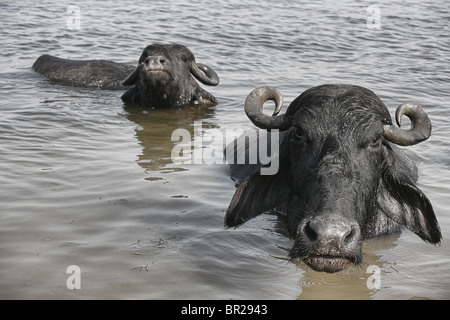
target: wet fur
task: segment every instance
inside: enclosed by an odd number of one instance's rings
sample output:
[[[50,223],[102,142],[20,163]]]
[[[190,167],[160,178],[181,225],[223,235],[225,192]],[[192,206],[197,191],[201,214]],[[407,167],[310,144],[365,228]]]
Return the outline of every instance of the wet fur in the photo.
[[[340,253],[355,265],[362,262],[361,240],[396,231],[403,225],[428,243],[439,244],[442,236],[430,201],[415,184],[418,176],[416,166],[400,149],[386,140],[382,135],[383,124],[392,122],[388,110],[377,96],[365,87],[326,85],[308,90],[291,103],[287,112],[293,114],[293,127],[280,134],[279,171],[274,176],[259,175],[258,165],[231,165],[232,176],[239,184],[225,216],[225,227],[236,227],[264,212],[275,210],[285,215],[289,232],[296,240],[290,254],[291,259],[308,259],[319,254],[326,256],[327,252],[310,252],[298,231],[307,217],[334,214],[357,221],[360,228],[359,244],[349,252]],[[324,266],[322,271],[333,272],[333,267]],[[335,260],[338,264],[344,261]]]

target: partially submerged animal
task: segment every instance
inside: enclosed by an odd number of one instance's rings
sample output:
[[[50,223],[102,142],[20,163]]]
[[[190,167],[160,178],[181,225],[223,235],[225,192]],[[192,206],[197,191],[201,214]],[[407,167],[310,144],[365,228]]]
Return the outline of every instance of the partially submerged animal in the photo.
[[[278,156],[279,170],[273,175],[264,175],[260,173],[261,164],[231,164],[232,177],[239,183],[225,216],[225,227],[237,227],[259,214],[273,210],[283,213],[290,233],[295,237],[295,243],[289,253],[290,258],[302,260],[315,271],[336,272],[362,262],[362,240],[396,231],[402,226],[408,228],[425,241],[434,244],[440,243],[442,236],[431,202],[415,184],[418,177],[416,165],[395,145],[410,146],[425,140],[431,135],[431,123],[429,117],[419,106],[410,103],[399,105],[396,114],[397,127],[393,124],[387,108],[375,93],[365,88],[351,85],[321,85],[305,91],[291,103],[285,114],[279,115],[283,98],[277,90],[267,87],[256,88],[246,99],[245,111],[250,120],[260,129],[280,130]],[[262,111],[263,104],[270,99],[276,101],[276,110],[273,116],[265,115]],[[400,129],[403,114],[410,118],[412,127],[408,130]],[[248,153],[250,141],[244,151]]]
[[[145,48],[136,67],[105,60],[77,60],[63,59],[49,55],[43,55],[37,59],[32,68],[56,83],[79,87],[92,87],[104,89],[125,89],[129,86],[133,86],[125,92],[122,98],[125,102],[134,102],[150,108],[178,108],[193,103],[201,105],[217,105],[217,99],[199,86],[193,77],[205,85],[215,86],[219,84],[219,77],[213,69],[201,63],[196,63],[194,55],[187,47],[177,44],[166,45],[154,44]]]

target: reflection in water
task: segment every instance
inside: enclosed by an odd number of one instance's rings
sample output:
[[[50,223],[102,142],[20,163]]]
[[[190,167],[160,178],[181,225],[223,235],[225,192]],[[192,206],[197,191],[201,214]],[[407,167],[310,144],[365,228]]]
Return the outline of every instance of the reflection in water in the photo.
[[[285,251],[274,243],[286,245],[287,239],[278,237],[269,231],[257,230],[250,233],[243,230],[226,230],[207,233],[189,242],[183,251],[185,255],[183,261],[186,269],[198,282],[207,284],[203,290],[207,291],[211,287],[216,289],[212,291],[210,297],[215,298],[216,295],[226,299],[271,299],[278,298],[291,299],[299,294],[299,288],[295,285],[299,274],[295,271],[295,266],[289,263],[283,258]],[[266,277],[270,273],[270,280]],[[217,294],[217,287],[221,293]]]
[[[143,148],[142,154],[138,155],[138,164],[145,169],[146,174],[149,175],[146,179],[152,181],[165,179],[160,175],[178,171],[183,171],[187,170],[185,166],[178,166],[174,164],[171,158],[171,153],[174,146],[179,141],[172,141],[171,138],[174,130],[181,128],[189,131],[193,139],[194,137],[194,121],[202,121],[203,128],[212,128],[216,125],[211,120],[214,116],[215,107],[198,107],[195,105],[190,105],[180,109],[148,109],[135,104],[129,104],[125,105],[125,117],[140,126],[136,130],[136,136]]]

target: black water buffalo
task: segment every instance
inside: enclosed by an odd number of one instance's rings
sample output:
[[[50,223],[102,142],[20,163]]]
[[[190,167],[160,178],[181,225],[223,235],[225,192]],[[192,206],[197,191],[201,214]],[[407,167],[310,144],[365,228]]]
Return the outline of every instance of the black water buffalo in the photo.
[[[123,89],[129,86],[134,86],[123,94],[122,100],[126,102],[134,102],[150,108],[178,108],[193,103],[201,105],[213,105],[217,104],[215,97],[200,87],[192,76],[204,84],[214,86],[219,84],[219,77],[213,69],[203,64],[196,63],[193,53],[185,46],[177,44],[166,45],[154,44],[144,48],[137,67],[122,64],[105,60],[75,60],[63,59],[48,55],[43,55],[37,59],[32,68],[56,83],[80,87],[93,87],[105,89]]]
[[[362,243],[364,239],[396,231],[402,226],[411,230],[426,242],[437,244],[441,242],[441,232],[430,201],[415,184],[418,177],[416,165],[394,144],[405,146],[412,145],[427,139],[431,133],[431,123],[426,113],[418,106],[410,103],[400,105],[396,114],[397,127],[393,124],[387,108],[381,100],[371,91],[362,87],[349,85],[322,85],[305,91],[290,104],[285,114],[277,115],[281,108],[282,96],[277,90],[267,87],[255,89],[246,99],[245,108],[246,114],[257,127],[270,130],[279,129],[279,171],[272,175],[262,175],[258,169],[261,165],[237,164],[231,166],[233,176],[239,183],[225,217],[225,227],[235,227],[264,212],[275,211],[284,214],[289,231],[296,239],[289,253],[290,258],[302,260],[315,271],[336,272],[362,262]],[[272,117],[262,112],[263,103],[269,100],[276,100],[276,111]],[[411,119],[411,130],[405,130],[400,128],[403,114]]]

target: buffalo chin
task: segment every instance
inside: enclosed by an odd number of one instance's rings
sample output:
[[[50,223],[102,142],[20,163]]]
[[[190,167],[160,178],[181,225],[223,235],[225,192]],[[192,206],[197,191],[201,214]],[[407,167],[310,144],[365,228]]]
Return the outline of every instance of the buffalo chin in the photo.
[[[316,256],[306,257],[302,260],[310,267],[316,271],[322,272],[333,273],[338,272],[351,267],[357,264],[353,260],[348,258],[337,256],[329,256],[320,255]]]

